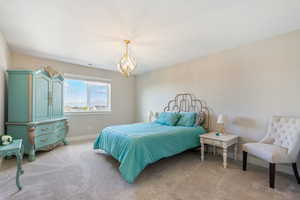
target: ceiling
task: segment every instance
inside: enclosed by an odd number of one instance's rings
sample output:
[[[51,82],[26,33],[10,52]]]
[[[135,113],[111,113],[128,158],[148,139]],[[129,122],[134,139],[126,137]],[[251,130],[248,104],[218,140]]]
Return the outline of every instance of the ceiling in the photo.
[[[183,62],[191,59],[256,41],[295,30],[300,28],[300,0],[250,0],[246,1],[236,0],[125,0],[57,0],[46,1],[36,0],[0,0],[0,30],[5,36],[10,46],[13,50],[32,55],[85,65],[91,64],[96,67],[112,70],[117,70],[116,64],[119,60],[124,46],[122,42],[126,38],[132,40],[131,50],[138,63],[137,73],[141,73]]]

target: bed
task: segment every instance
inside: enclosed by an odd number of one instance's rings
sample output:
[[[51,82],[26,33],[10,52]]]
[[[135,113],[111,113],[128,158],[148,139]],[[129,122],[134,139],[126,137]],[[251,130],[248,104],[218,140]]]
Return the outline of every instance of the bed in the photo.
[[[197,112],[202,113],[204,118],[202,126],[191,127],[177,126],[167,126],[152,122],[148,123],[138,123],[134,124],[110,126],[103,129],[94,142],[94,149],[97,150],[99,149],[104,151],[112,156],[120,162],[119,170],[123,178],[129,183],[133,183],[134,181],[146,166],[163,158],[175,155],[184,151],[195,148],[200,146],[199,139],[199,135],[205,133],[209,126],[209,111],[206,103],[190,94],[178,94],[174,99],[170,101],[164,109],[165,112]]]

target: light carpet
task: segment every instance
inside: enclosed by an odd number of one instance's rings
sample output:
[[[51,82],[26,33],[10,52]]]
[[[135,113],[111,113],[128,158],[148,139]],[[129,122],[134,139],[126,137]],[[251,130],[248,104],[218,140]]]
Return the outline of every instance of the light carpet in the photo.
[[[8,160],[4,160],[2,166],[0,174],[0,199],[25,200],[75,200],[79,199],[90,200],[145,200],[149,199],[154,200],[181,200],[185,199],[190,200],[198,199],[215,200],[244,200],[251,199],[300,200],[300,185],[296,185],[295,177],[280,173],[276,174],[276,189],[270,189],[268,186],[268,171],[267,169],[250,165],[247,172],[241,171],[241,163],[237,161],[229,160],[229,168],[223,170],[222,165],[221,157],[207,156],[206,162],[200,162],[199,152],[193,152],[189,151],[169,158],[163,159],[149,166],[143,171],[134,184],[129,184],[122,179],[118,170],[118,162],[108,155],[100,154],[96,154],[92,149],[92,142],[85,142],[56,148],[52,151],[38,154],[36,161],[28,163],[25,157],[23,166],[25,173],[21,177],[21,183],[23,186],[23,190],[18,192],[15,183],[15,159]]]

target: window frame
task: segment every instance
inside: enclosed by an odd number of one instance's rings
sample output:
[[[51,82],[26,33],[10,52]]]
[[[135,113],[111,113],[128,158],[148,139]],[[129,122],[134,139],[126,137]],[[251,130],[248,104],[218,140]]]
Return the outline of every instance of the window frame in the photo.
[[[112,88],[112,83],[111,79],[99,78],[100,77],[87,76],[74,74],[64,73],[64,78],[66,79],[77,80],[95,82],[99,82],[108,84],[109,88],[108,95],[108,104],[109,104],[107,108],[108,108],[107,110],[93,111],[65,111],[64,109],[64,114],[67,115],[83,115],[106,114],[110,114],[112,111],[111,92]],[[64,105],[63,107],[65,107],[65,101],[63,101]]]

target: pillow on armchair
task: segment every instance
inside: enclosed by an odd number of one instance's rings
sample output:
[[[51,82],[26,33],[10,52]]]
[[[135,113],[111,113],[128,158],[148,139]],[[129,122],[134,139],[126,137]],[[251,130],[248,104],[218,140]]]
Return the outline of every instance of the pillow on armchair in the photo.
[[[202,126],[203,125],[205,121],[206,115],[204,112],[197,112],[197,113],[194,126],[196,127],[197,126]]]

